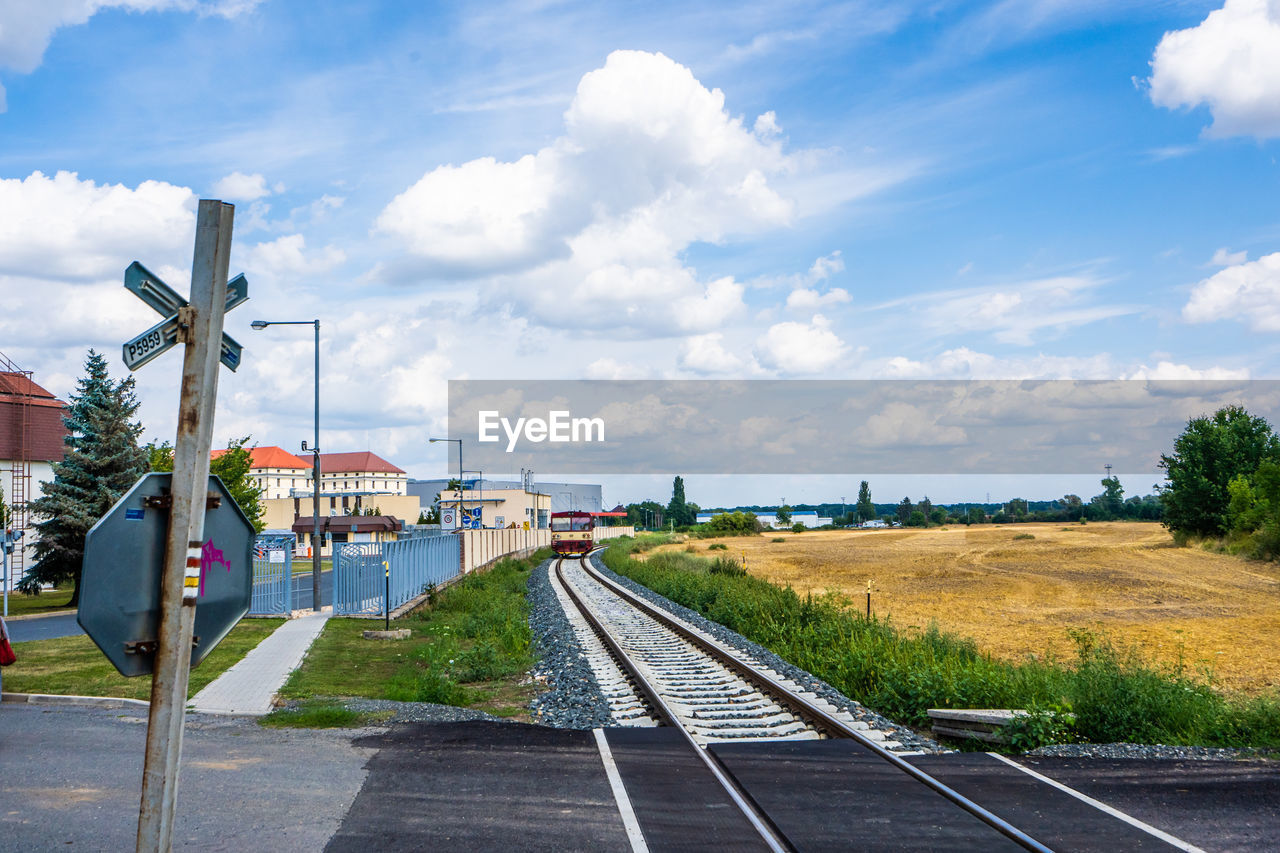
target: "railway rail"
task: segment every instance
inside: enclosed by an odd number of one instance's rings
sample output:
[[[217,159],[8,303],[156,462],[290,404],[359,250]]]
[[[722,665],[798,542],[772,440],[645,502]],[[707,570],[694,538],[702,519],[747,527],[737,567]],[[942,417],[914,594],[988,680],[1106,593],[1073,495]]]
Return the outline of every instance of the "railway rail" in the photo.
[[[906,761],[899,745],[822,699],[722,644],[708,634],[662,610],[593,569],[587,556],[556,559],[552,582],[597,671],[597,678],[620,724],[672,726],[677,729],[772,851],[794,850],[789,840],[706,746],[710,743],[749,739],[848,738],[1029,851],[1050,851],[1048,846]]]

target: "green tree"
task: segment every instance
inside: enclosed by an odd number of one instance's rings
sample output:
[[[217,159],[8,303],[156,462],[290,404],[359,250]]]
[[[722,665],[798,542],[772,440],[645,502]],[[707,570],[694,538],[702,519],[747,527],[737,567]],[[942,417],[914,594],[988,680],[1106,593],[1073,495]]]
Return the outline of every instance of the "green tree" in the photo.
[[[861,521],[868,521],[873,520],[878,516],[872,499],[868,481],[863,480],[860,484],[856,507],[857,518]]]
[[[966,524],[981,524],[986,522],[986,518],[985,511],[980,507],[968,507]]]
[[[906,525],[909,520],[914,507],[909,497],[904,497],[902,501],[896,506],[896,516],[899,524]]]
[[[219,476],[235,501],[253,525],[256,532],[261,532],[265,526],[262,517],[264,509],[260,501],[262,490],[251,475],[252,458],[251,449],[245,446],[250,440],[249,435],[229,442],[227,450],[210,461],[210,473]]]
[[[626,508],[627,513],[626,524],[638,529],[642,529],[653,525],[660,526],[662,517],[665,511],[664,506],[653,500],[647,500],[642,502],[628,504]]]
[[[783,526],[791,523],[792,519],[791,506],[784,504],[775,512],[775,520],[777,525]]]
[[[735,511],[716,514],[707,522],[702,525],[700,529],[709,532],[725,535],[756,535],[763,529],[755,514],[750,512]]]
[[[933,509],[929,519],[932,524],[937,525],[941,525],[946,523],[948,516],[947,511],[940,507],[938,507]]]
[[[65,458],[53,465],[54,481],[42,484],[43,495],[29,504],[34,517],[44,519],[35,524],[38,537],[33,548],[33,562],[17,585],[23,592],[38,593],[42,584],[75,583],[71,606],[78,606],[85,534],[146,471],[147,457],[136,441],[143,428],[132,419],[138,409],[133,376],[117,382],[109,377],[105,359],[91,348],[85,361],[85,376],[80,379],[62,420],[70,432],[65,438]]]
[[[926,516],[920,509],[913,509],[907,521],[907,526],[916,527],[928,527],[928,521]]]
[[[676,476],[673,481],[672,497],[667,507],[666,518],[676,526],[688,526],[696,523],[696,516],[686,500],[684,481],[681,476]]]
[[[1232,405],[1220,409],[1211,416],[1192,418],[1175,442],[1173,454],[1161,456],[1160,467],[1166,471],[1167,484],[1159,490],[1164,509],[1163,524],[1173,533],[1206,537],[1222,536],[1230,529],[1228,484],[1238,476],[1251,477],[1264,460],[1280,460],[1280,441],[1265,418],[1252,416],[1240,406]]]
[[[1106,477],[1101,480],[1101,484],[1104,488],[1104,492],[1093,497],[1090,501],[1089,517],[1098,520],[1109,520],[1124,517],[1124,491],[1117,477]]]

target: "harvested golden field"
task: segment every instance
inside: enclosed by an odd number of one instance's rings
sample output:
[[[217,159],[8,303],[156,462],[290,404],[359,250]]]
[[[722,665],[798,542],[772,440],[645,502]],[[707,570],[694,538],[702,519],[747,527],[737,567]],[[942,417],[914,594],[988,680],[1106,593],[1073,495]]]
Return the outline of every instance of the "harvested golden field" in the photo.
[[[934,621],[945,630],[973,638],[983,650],[1012,661],[1050,651],[1064,659],[1073,655],[1068,628],[1104,630],[1119,642],[1136,645],[1148,660],[1210,667],[1216,682],[1224,688],[1251,692],[1280,686],[1280,566],[1174,545],[1167,531],[1157,524],[1115,522],[1083,525],[1035,524],[906,530],[767,533],[759,537],[691,541],[699,554],[745,557],[750,573],[804,592],[838,591],[852,596],[857,609],[865,608],[866,581],[872,581],[872,611],[903,628],[922,629]],[[723,542],[730,550],[706,552],[713,542]]]

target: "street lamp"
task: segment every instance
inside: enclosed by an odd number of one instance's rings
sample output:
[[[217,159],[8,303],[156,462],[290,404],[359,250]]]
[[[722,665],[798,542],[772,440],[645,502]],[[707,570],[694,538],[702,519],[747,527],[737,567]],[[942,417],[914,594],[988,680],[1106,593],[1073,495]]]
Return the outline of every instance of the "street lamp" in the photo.
[[[275,321],[253,320],[250,328],[259,331],[271,325],[313,325],[315,338],[314,373],[314,440],[311,449],[304,440],[301,445],[303,452],[310,450],[313,455],[313,534],[312,541],[313,563],[313,611],[321,611],[320,575],[321,571],[320,542],[320,501],[321,473],[319,439],[319,418],[320,332],[320,322],[318,318],[311,321]]]
[[[458,488],[458,505],[456,511],[456,520],[455,527],[460,527],[461,523],[462,500],[463,454],[462,439],[436,438],[429,438],[429,443],[444,442],[456,442],[458,445],[459,469]]]

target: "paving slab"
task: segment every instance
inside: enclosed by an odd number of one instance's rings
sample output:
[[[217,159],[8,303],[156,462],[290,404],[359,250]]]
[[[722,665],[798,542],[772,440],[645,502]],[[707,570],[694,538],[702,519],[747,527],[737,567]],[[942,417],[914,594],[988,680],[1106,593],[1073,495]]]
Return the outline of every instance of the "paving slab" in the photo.
[[[290,674],[300,664],[330,615],[329,611],[309,614],[287,621],[261,642],[243,658],[189,700],[188,707],[192,710],[205,713],[263,715],[272,711],[274,697]]]

